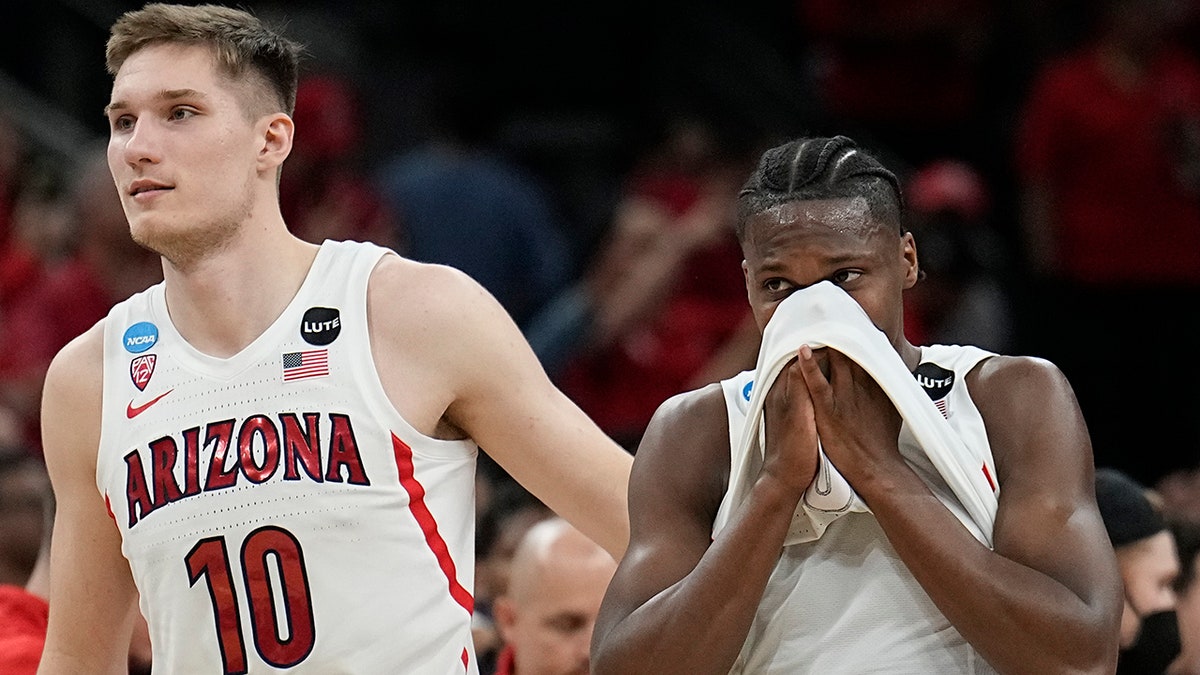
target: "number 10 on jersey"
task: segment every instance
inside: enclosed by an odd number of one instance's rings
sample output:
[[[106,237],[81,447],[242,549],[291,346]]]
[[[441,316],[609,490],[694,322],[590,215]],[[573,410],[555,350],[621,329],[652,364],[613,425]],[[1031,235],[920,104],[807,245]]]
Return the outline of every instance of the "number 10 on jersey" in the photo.
[[[309,655],[315,642],[315,623],[303,554],[298,540],[288,531],[274,525],[253,530],[242,542],[240,553],[242,584],[249,605],[253,642],[262,660],[277,668],[287,668],[297,665]],[[209,593],[224,670],[227,675],[246,673],[248,669],[238,592],[230,565],[229,552],[225,537],[219,536],[199,540],[184,558],[191,586],[204,578]]]

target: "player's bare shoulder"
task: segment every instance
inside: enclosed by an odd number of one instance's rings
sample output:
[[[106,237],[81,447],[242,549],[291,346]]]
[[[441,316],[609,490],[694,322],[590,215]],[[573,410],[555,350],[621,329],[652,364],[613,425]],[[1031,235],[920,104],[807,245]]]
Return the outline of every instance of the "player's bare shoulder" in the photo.
[[[58,352],[52,361],[46,375],[44,388],[46,392],[75,392],[79,394],[93,392],[99,401],[102,383],[104,348],[104,326],[108,319],[104,319],[85,332],[73,339]]]
[[[468,330],[479,323],[507,316],[499,305],[484,288],[464,273],[451,267],[418,262],[396,255],[384,255],[372,273],[368,287],[368,309],[373,339],[379,336],[375,326],[385,326],[387,335],[393,339],[439,351],[443,348],[451,348],[456,340],[470,337]]]
[[[995,356],[983,361],[967,375],[966,380],[971,396],[983,419],[1002,483],[1020,467],[1026,468],[1044,463],[1068,466],[1085,459],[1090,461],[1090,450],[1081,413],[1070,385],[1065,376],[1053,363],[1040,358],[1024,356]]]
[[[993,356],[982,361],[967,375],[966,381],[973,399],[988,421],[988,411],[1010,410],[1015,415],[1034,414],[1052,404],[1074,404],[1074,396],[1064,374],[1051,362],[1042,358],[1027,356]]]
[[[420,263],[395,255],[384,255],[372,273],[367,290],[368,324],[372,356],[386,394],[400,413],[422,433],[444,437],[461,437],[461,432],[446,428],[443,418],[448,408],[477,388],[482,376],[514,367],[512,353],[524,343],[521,334],[498,302],[481,286],[461,271],[445,266]],[[530,351],[526,360],[536,363]]]
[[[710,427],[721,426],[727,438],[728,422],[725,412],[725,399],[721,383],[712,383],[699,388],[674,395],[662,403],[656,411],[653,424],[668,427],[675,431],[684,431],[675,427],[698,427],[695,432],[706,432]]]
[[[670,397],[659,407],[648,426],[634,461],[634,486],[640,484],[656,491],[665,489],[676,493],[689,495],[688,500],[714,515],[727,486],[730,461],[729,422],[722,385],[715,383]]]
[[[103,395],[104,327],[107,320],[102,320],[87,331],[75,338],[60,350],[50,365],[44,381],[41,414],[43,439],[49,463],[55,449],[60,447],[70,453],[81,447],[95,448],[94,440],[98,443]]]

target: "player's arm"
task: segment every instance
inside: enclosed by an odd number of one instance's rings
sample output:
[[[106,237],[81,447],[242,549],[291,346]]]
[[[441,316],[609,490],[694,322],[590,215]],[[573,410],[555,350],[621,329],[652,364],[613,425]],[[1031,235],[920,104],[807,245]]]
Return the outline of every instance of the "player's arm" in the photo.
[[[98,325],[66,346],[56,357],[47,372],[42,405],[42,429],[45,458],[57,501],[51,555],[50,615],[47,639],[39,673],[127,673],[128,648],[136,612],[136,593],[128,565],[120,550],[120,535],[96,486],[96,462],[100,429],[102,378],[102,326]]]
[[[619,560],[628,542],[628,516],[626,494],[632,457],[606,436],[583,412],[551,383],[530,347],[507,313],[485,290],[467,276],[448,267],[420,265],[388,255],[372,277],[372,319],[389,327],[387,331],[373,331],[373,345],[382,346],[375,355],[377,363],[389,356],[383,351],[420,355],[405,362],[403,380],[423,384],[418,405],[437,398],[436,409],[422,414],[449,422],[455,432],[469,436],[523,486]]]
[[[982,362],[965,379],[985,422],[1000,484],[999,508],[993,534],[994,551],[979,543],[906,466],[867,450],[856,461],[838,463],[850,435],[837,436],[836,429],[852,429],[854,422],[833,420],[848,413],[849,398],[825,397],[832,391],[821,386],[813,362],[805,362],[817,407],[818,427],[833,462],[850,470],[847,477],[872,510],[900,557],[948,620],[1001,673],[1106,672],[1115,663],[1122,590],[1113,552],[1094,500],[1092,455],[1085,425],[1066,378],[1051,363],[1031,358],[995,357]],[[831,358],[833,383],[851,372],[848,358]]]
[[[727,413],[719,384],[668,399],[657,411],[638,450],[630,483],[631,543],[609,587],[593,632],[592,665],[593,673],[728,673],[743,645],[803,490],[811,481],[816,465],[816,437],[807,396],[789,406],[780,384],[798,385],[781,375],[768,400],[768,451],[763,471],[728,524],[713,538],[712,525],[728,481],[730,458]]]

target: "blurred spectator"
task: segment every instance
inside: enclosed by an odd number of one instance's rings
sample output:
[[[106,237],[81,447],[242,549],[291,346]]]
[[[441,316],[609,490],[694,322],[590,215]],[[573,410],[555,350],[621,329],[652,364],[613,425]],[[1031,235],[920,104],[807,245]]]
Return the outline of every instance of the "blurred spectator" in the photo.
[[[1194,459],[1170,450],[1177,447],[1200,447],[1200,424],[1194,412],[1200,405],[1200,388],[1180,385],[1200,379],[1200,361],[1192,357],[1200,332],[1200,220],[1200,63],[1172,39],[1173,0],[1106,0],[1095,7],[1102,17],[1089,44],[1044,68],[1027,102],[1017,152],[1023,185],[1024,233],[1027,260],[1038,277],[1026,292],[1031,334],[1044,342],[1029,347],[1056,362],[1071,379],[1092,436],[1097,462],[1123,469],[1148,485],[1174,468],[1196,465]],[[1150,417],[1138,414],[1146,401],[1154,401]]]
[[[971,127],[980,112],[979,100],[982,92],[981,66],[988,48],[995,3],[985,0],[894,0],[859,3],[853,0],[799,0],[798,7],[802,25],[811,40],[809,66],[827,117],[868,130],[911,162],[933,159],[926,155],[935,137],[943,151],[962,152],[966,144],[984,141]]]
[[[15,298],[37,283],[41,270],[41,262],[35,251],[26,245],[16,236],[13,223],[17,200],[21,185],[20,167],[24,161],[25,150],[23,140],[9,119],[0,111],[0,318],[2,318]]]
[[[525,535],[513,556],[510,580],[506,592],[496,601],[495,616],[505,643],[497,668],[497,675],[585,675],[589,674],[589,652],[593,628],[604,594],[616,568],[616,563],[608,553],[563,520],[555,518],[535,525]]]
[[[19,585],[25,584],[34,567],[42,541],[44,504],[49,485],[44,466],[34,453],[20,445],[0,444],[0,584]]]
[[[1096,498],[1104,524],[1114,548],[1124,587],[1125,603],[1120,632],[1120,653],[1116,673],[1123,675],[1161,675],[1181,653],[1179,625],[1176,613],[1177,600],[1173,585],[1180,573],[1180,564],[1173,537],[1159,511],[1151,502],[1144,487],[1120,471],[1102,467],[1096,471]]]
[[[356,160],[362,137],[363,125],[357,98],[348,82],[335,77],[314,75],[303,78],[298,86],[293,120],[300,131],[282,171],[280,186],[280,207],[290,230],[299,237],[318,244],[326,239],[368,241],[391,247],[395,244],[395,225],[382,200],[367,177],[360,173]]]
[[[37,671],[46,637],[49,609],[47,600],[49,593],[49,545],[53,505],[46,498],[49,492],[48,484],[43,475],[43,484],[31,493],[29,503],[19,508],[22,513],[36,523],[36,535],[32,540],[32,557],[29,561],[28,573],[19,581],[11,580],[0,582],[0,671],[8,675],[33,675]],[[0,492],[4,497],[0,510],[1,517],[13,507],[7,503],[7,492]],[[37,463],[28,455],[24,455],[26,461]],[[3,541],[7,542],[7,530]]]
[[[49,482],[42,468],[41,479],[24,491],[26,502],[20,510],[32,521],[37,521],[37,536],[25,542],[32,546],[31,571],[21,582],[7,581],[0,582],[0,673],[7,675],[34,675],[37,671],[45,642],[49,612],[50,580],[50,557],[55,505]],[[131,639],[128,666],[129,675],[149,675],[151,671],[151,650],[148,627],[144,619],[138,614]],[[0,481],[0,518],[11,507],[7,502],[8,486]],[[40,462],[27,453],[21,453],[27,460],[40,468]],[[3,530],[4,537],[0,541],[7,544],[9,531]],[[0,451],[0,468],[4,461],[4,454]]]
[[[490,121],[498,114],[492,102],[473,89],[453,89],[453,84],[446,84],[452,89],[443,95],[437,113],[440,135],[425,145],[408,152],[388,163],[378,175],[382,192],[399,220],[401,252],[415,260],[452,266],[468,274],[495,296],[522,329],[533,315],[571,280],[569,249],[546,193],[536,180],[492,150]]]
[[[506,474],[491,477],[489,504],[479,517],[476,533],[475,610],[472,616],[472,630],[475,649],[481,673],[485,675],[495,668],[502,639],[495,623],[494,600],[507,592],[514,553],[525,534],[537,523],[553,516],[553,512]]]
[[[1002,353],[1012,352],[1014,330],[1009,298],[1002,281],[1005,255],[999,237],[988,221],[991,213],[990,195],[979,173],[963,162],[939,159],[913,173],[906,187],[911,229],[918,244],[918,255],[923,279],[905,294],[905,333],[914,344],[969,344]]]
[[[674,394],[725,378],[754,365],[759,336],[750,316],[744,281],[738,270],[742,255],[731,227],[742,170],[735,162],[721,159],[714,139],[705,125],[685,122],[673,128],[663,144],[632,173],[625,197],[617,209],[612,230],[585,282],[589,322],[575,355],[556,377],[564,391],[615,440],[632,450],[657,406]]]
[[[1200,673],[1200,570],[1197,566],[1200,562],[1200,521],[1171,520],[1170,527],[1175,539],[1181,566],[1181,571],[1174,586],[1178,598],[1177,611],[1182,649],[1182,656],[1172,666],[1171,675],[1195,675]]]
[[[0,329],[0,399],[25,418],[35,440],[42,382],[47,367],[56,352],[69,341],[89,328],[105,315],[114,303],[161,280],[162,270],[158,256],[133,242],[120,201],[104,157],[97,154],[89,156],[82,164],[71,195],[70,210],[74,227],[76,248],[69,257],[46,271],[39,283],[12,303]]]
[[[1171,520],[1185,520],[1200,523],[1200,469],[1190,468],[1173,471],[1164,476],[1155,486],[1155,493],[1161,497],[1164,514]]]
[[[0,252],[6,247],[11,229],[11,216],[18,184],[18,171],[23,158],[24,150],[23,140],[3,109],[0,109]]]

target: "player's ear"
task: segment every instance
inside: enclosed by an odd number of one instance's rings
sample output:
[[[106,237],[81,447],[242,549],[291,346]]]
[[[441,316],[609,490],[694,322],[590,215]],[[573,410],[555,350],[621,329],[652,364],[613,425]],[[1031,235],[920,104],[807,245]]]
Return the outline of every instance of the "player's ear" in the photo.
[[[261,145],[258,157],[259,171],[274,171],[280,166],[290,153],[292,147],[294,135],[294,123],[288,115],[280,112],[265,116],[259,122]]]
[[[508,643],[512,638],[512,634],[516,621],[517,612],[510,598],[506,596],[501,596],[496,598],[493,604],[493,617],[498,631],[502,640]]]
[[[905,275],[903,288],[908,289],[913,287],[920,277],[920,270],[916,246],[914,238],[911,232],[905,231],[901,237],[900,244],[900,253],[904,267]]]

